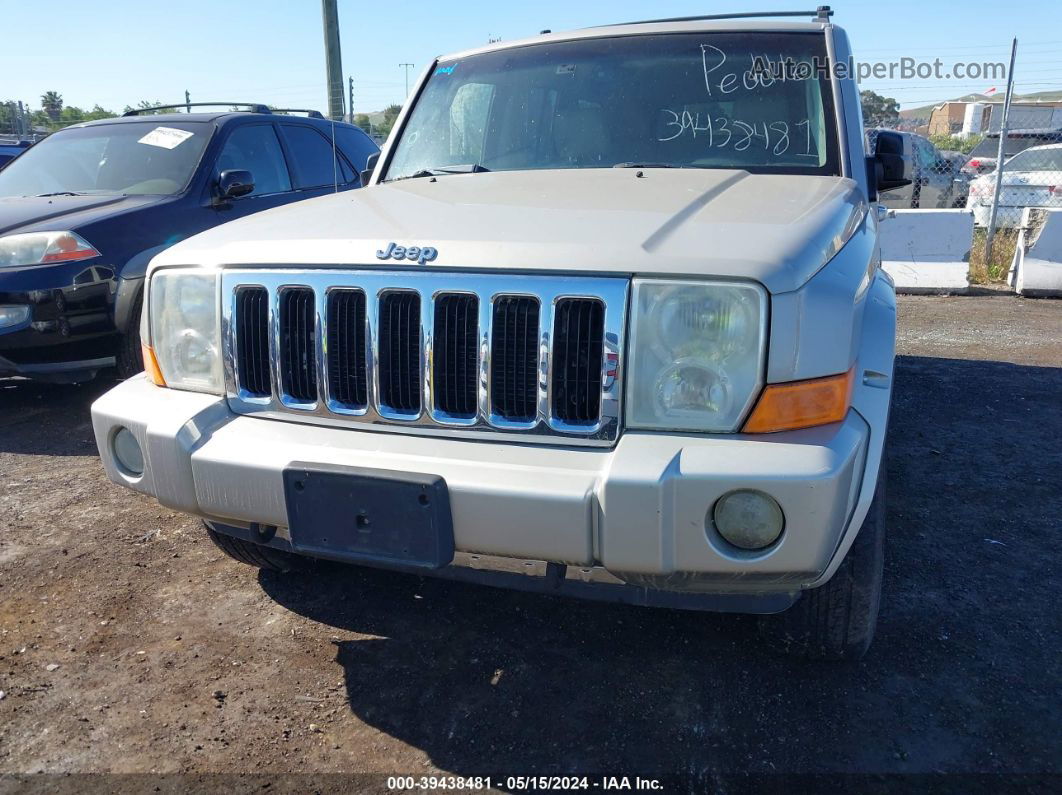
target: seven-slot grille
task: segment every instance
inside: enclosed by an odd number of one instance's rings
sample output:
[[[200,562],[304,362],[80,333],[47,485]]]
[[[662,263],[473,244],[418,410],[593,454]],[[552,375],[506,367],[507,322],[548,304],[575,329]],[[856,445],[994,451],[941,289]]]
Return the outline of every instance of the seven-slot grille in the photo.
[[[624,279],[321,270],[305,271],[226,271],[224,279],[227,365],[230,403],[241,413],[270,412],[336,421],[368,422],[378,429],[524,433],[538,441],[561,435],[581,443],[607,443],[617,438],[620,392],[618,375],[626,306],[627,283]]]

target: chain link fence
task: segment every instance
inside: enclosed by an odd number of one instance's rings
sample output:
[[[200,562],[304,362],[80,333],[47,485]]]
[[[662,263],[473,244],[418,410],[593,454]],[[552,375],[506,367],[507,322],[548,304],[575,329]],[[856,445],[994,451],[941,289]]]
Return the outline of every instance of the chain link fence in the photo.
[[[989,102],[947,102],[933,108],[928,119],[910,120],[890,128],[904,137],[904,156],[911,168],[912,184],[880,195],[880,202],[891,209],[967,209],[974,217],[974,233],[970,248],[971,278],[974,282],[1004,281],[1022,228],[1026,230],[1025,243],[1033,244],[1049,208],[1062,209],[1062,101],[1029,103],[1013,101],[1005,120],[1002,100]],[[866,130],[868,151],[872,151],[876,134],[882,127]],[[991,227],[992,251],[985,251]]]

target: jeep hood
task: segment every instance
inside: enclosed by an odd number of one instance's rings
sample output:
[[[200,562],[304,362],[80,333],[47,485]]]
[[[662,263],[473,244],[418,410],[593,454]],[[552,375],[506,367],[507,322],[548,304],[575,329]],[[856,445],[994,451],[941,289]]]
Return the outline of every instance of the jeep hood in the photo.
[[[161,254],[153,264],[365,266],[382,268],[483,269],[598,274],[690,275],[756,279],[774,293],[798,289],[834,255],[867,215],[855,181],[837,177],[758,175],[732,170],[654,169],[575,169],[445,175],[385,183],[263,212],[195,236]],[[375,253],[393,242],[399,246],[434,247],[438,258],[428,264],[378,259]]]

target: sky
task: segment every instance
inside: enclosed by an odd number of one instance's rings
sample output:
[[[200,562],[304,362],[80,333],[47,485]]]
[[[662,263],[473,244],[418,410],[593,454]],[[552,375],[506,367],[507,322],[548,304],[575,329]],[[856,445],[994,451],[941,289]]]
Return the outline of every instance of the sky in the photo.
[[[319,0],[180,0],[170,3],[127,0],[0,0],[0,101],[21,100],[36,108],[44,91],[59,91],[66,103],[87,109],[96,104],[115,111],[142,101],[182,102],[186,88],[194,101],[260,102],[283,107],[327,108],[321,6]],[[411,63],[410,84],[436,56],[484,44],[490,39],[513,39],[536,34],[543,29],[560,30],[641,19],[769,8],[775,10],[814,8],[818,0],[762,0],[762,4],[682,0],[570,0],[427,2],[338,0],[344,73],[355,78],[354,112],[376,111],[405,98],[405,63]],[[857,61],[887,61],[908,57],[927,62],[939,57],[947,70],[955,62],[1008,62],[1011,37],[1020,39],[1015,77],[1017,93],[1062,89],[1062,2],[902,0],[833,0],[834,21],[848,31]],[[905,108],[997,87],[1002,95],[1006,81],[989,79],[907,80],[865,79],[860,86],[896,98]]]

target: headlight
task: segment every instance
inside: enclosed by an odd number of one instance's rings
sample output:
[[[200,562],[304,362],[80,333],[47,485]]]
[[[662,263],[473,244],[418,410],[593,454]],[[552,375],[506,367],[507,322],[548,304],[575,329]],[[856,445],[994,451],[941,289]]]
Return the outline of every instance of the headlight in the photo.
[[[679,431],[735,432],[761,386],[766,348],[767,300],[765,290],[753,284],[636,279],[633,285],[630,361],[627,376],[627,427]]]
[[[220,337],[218,313],[217,272],[182,269],[163,269],[151,275],[149,290],[151,343],[167,387],[222,394],[223,382],[219,341]]]
[[[0,267],[11,267],[81,260],[101,256],[98,251],[77,234],[67,231],[55,231],[18,234],[0,237]]]
[[[0,329],[14,327],[28,322],[31,317],[31,307],[28,305],[0,305]]]

